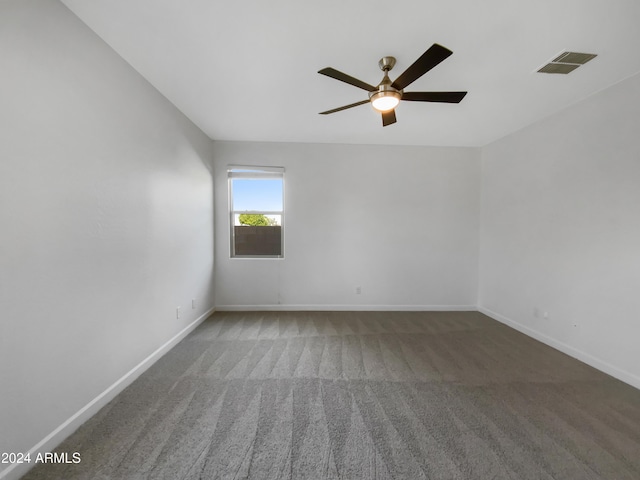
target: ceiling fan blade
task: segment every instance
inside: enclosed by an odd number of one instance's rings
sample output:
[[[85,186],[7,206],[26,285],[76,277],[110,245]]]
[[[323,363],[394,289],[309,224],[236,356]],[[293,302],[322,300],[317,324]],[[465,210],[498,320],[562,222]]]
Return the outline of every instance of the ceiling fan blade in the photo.
[[[370,92],[376,90],[376,87],[373,86],[330,67],[328,67],[318,71],[318,73],[352,85]]]
[[[330,110],[318,113],[324,115],[333,113],[337,112],[354,107],[365,104],[370,102],[370,100],[365,100],[358,102],[340,107]]]
[[[404,92],[402,96],[402,100],[412,101],[427,102],[459,103],[465,96],[468,92]]]
[[[430,48],[398,77],[392,84],[393,87],[399,90],[403,89],[437,65],[453,53],[452,51],[438,44],[433,44]]]
[[[386,126],[396,123],[396,119],[395,110],[391,110],[386,112],[382,112],[382,115],[383,127]]]

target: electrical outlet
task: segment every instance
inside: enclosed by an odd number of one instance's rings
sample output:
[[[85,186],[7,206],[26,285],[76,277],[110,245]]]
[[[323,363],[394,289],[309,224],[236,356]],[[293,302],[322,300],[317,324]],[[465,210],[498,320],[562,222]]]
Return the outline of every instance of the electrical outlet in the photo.
[[[362,293],[362,289],[361,286],[356,286],[355,291],[355,293],[359,295],[360,294]]]
[[[545,319],[549,319],[550,315],[549,312],[545,311],[543,313],[543,318]]]
[[[179,305],[176,309],[176,319],[180,319],[180,311],[181,307]]]

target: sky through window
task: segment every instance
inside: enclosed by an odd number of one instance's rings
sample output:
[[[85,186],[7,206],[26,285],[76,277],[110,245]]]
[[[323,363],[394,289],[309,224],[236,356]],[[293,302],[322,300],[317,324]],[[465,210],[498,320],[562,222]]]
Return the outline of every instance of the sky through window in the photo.
[[[235,178],[233,181],[233,208],[235,212],[244,211],[283,211],[283,179],[245,179]]]

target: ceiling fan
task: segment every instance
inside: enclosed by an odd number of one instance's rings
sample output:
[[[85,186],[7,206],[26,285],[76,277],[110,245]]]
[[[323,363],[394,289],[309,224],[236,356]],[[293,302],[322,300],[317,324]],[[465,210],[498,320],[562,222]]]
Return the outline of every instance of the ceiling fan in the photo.
[[[326,115],[368,103],[376,110],[382,113],[383,126],[387,126],[396,122],[395,108],[401,100],[425,102],[459,103],[468,92],[406,92],[402,90],[451,55],[452,51],[438,44],[434,44],[425,52],[394,81],[390,80],[388,73],[395,65],[396,59],[390,56],[384,57],[378,63],[380,68],[384,73],[383,79],[376,87],[329,67],[322,69],[318,73],[352,85],[367,91],[369,99],[322,112],[320,114]]]

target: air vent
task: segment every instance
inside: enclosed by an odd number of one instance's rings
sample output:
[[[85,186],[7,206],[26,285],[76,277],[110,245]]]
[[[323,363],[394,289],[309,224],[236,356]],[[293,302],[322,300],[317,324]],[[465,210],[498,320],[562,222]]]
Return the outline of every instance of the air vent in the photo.
[[[569,64],[553,63],[549,63],[537,71],[540,73],[550,73],[563,74],[567,74],[571,72],[581,65]]]
[[[567,74],[596,57],[596,54],[573,52],[563,52],[537,71],[540,73],[544,73]]]
[[[597,56],[596,54],[581,53],[575,52],[565,52],[551,61],[554,63],[562,63],[575,64],[582,65],[586,63]]]

